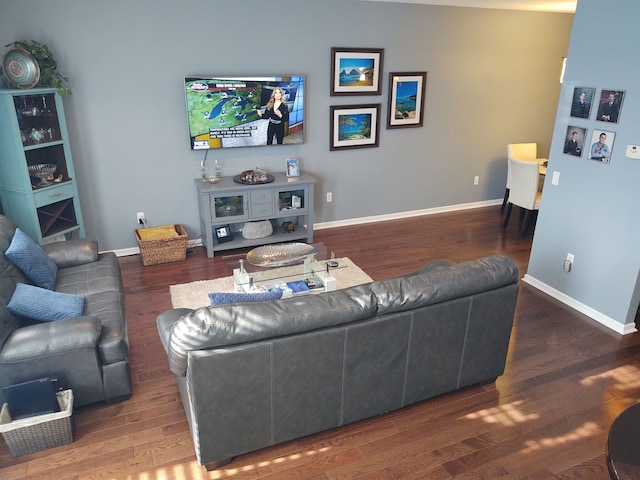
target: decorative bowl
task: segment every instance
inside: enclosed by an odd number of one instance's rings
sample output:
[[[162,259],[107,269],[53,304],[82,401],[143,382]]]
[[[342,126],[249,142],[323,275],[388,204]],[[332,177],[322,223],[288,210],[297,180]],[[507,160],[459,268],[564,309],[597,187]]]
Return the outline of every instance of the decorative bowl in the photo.
[[[219,216],[231,216],[235,215],[236,211],[236,207],[232,205],[223,205],[217,208],[218,217]]]
[[[247,253],[246,258],[253,265],[263,267],[277,267],[291,265],[302,262],[307,256],[316,254],[317,250],[314,246],[303,243],[296,242],[284,244],[275,244],[267,245],[255,248]]]
[[[51,185],[54,178],[54,174],[57,169],[57,165],[53,164],[37,164],[28,166],[29,175],[40,179],[40,183],[35,186],[46,186]]]

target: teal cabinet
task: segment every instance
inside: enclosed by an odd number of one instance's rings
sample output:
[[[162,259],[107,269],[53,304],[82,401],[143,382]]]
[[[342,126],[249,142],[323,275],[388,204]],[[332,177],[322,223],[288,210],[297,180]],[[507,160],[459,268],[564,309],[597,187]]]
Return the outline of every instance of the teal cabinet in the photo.
[[[55,88],[37,88],[26,90],[0,90],[0,200],[4,214],[13,221],[26,233],[39,243],[43,243],[63,235],[69,238],[73,236],[81,237],[85,235],[72,158],[61,96]]]

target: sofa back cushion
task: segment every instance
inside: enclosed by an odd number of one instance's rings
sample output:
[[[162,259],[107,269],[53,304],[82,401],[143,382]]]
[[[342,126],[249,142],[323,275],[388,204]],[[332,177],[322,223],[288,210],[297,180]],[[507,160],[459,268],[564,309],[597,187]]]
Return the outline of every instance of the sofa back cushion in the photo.
[[[280,337],[329,327],[372,317],[376,315],[376,300],[368,286],[362,285],[324,294],[296,296],[282,300],[246,303],[240,303],[200,308],[181,317],[173,326],[169,337],[163,336],[163,341],[169,344],[164,346],[168,352],[170,368],[176,375],[184,375],[187,367],[187,355],[189,351],[248,343],[268,338]]]
[[[377,298],[379,315],[410,310],[446,301],[452,299],[494,289],[517,282],[519,277],[518,269],[511,259],[503,255],[492,255],[483,258],[462,263],[449,265],[439,263],[437,268],[424,268],[418,273],[400,276],[371,283],[370,286]]]

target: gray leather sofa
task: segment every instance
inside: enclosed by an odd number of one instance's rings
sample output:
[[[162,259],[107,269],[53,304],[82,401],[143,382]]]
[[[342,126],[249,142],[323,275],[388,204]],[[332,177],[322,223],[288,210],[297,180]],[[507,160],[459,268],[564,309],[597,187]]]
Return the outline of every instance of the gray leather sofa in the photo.
[[[124,305],[124,294],[118,261],[114,253],[98,253],[97,241],[81,239],[43,245],[45,251],[58,266],[54,291],[85,296],[83,315],[49,322],[37,322],[11,313],[7,307],[18,283],[32,284],[31,280],[5,257],[17,226],[0,214],[0,387],[49,376],[57,379],[61,388],[72,388],[75,406],[99,402],[114,403],[131,397],[131,383],[128,356],[129,347]],[[0,392],[0,401],[4,401]]]
[[[179,389],[192,434],[198,461],[208,469],[217,468],[238,455],[377,415],[471,385],[494,381],[504,370],[518,292],[518,269],[508,257],[495,255],[459,264],[446,261],[435,262],[416,273],[337,291],[280,300],[206,307],[196,310],[176,309],[163,312],[157,319],[158,330]]]

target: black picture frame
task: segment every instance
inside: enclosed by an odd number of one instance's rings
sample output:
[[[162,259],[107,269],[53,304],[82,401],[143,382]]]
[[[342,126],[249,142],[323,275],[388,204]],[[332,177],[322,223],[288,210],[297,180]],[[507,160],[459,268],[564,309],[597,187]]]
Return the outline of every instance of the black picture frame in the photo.
[[[224,243],[233,240],[231,229],[229,224],[226,225],[214,227],[214,233],[219,244],[220,243]]]

